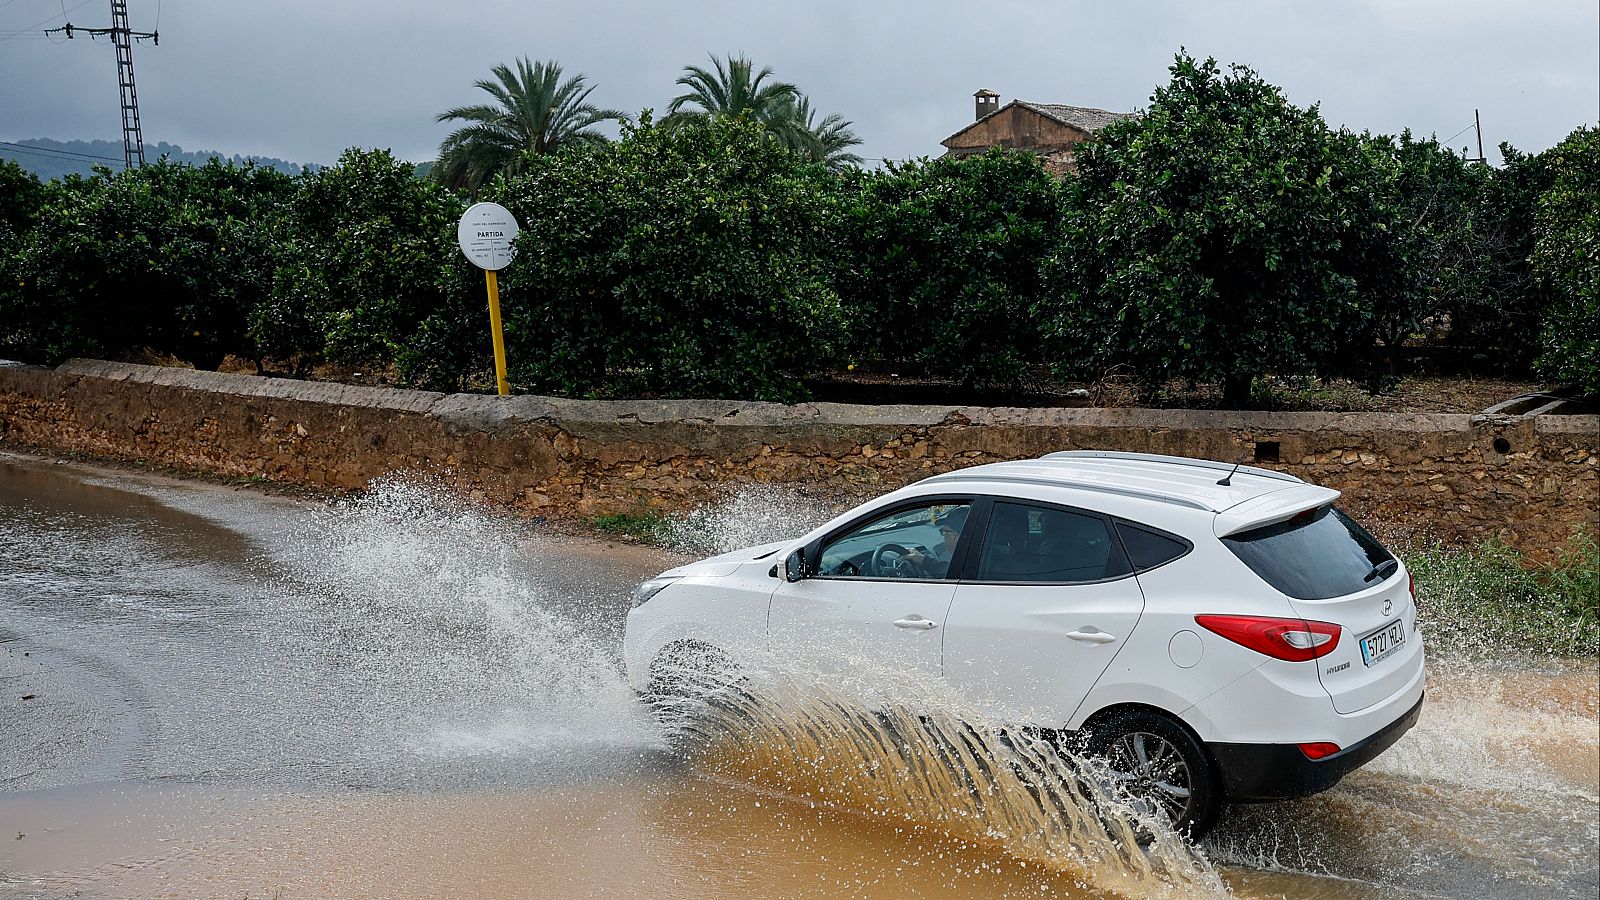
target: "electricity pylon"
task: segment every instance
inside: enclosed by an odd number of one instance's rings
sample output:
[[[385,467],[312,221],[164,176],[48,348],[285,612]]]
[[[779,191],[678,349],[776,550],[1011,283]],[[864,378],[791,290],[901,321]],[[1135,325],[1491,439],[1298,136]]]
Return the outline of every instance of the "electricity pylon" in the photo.
[[[159,32],[132,32],[129,23],[126,0],[110,0],[112,25],[108,28],[88,28],[76,27],[69,22],[63,26],[46,30],[46,34],[61,32],[70,40],[79,32],[92,36],[110,35],[116,51],[121,105],[122,129],[126,167],[131,169],[136,163],[142,166],[145,162],[132,55],[132,41],[149,39],[159,46]]]

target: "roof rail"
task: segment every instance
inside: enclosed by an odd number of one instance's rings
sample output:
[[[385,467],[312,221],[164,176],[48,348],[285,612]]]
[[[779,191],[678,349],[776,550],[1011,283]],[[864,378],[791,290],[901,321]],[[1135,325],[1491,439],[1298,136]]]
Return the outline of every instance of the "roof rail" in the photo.
[[[970,468],[957,470],[928,478],[919,483],[945,482],[976,479],[985,481],[1051,487],[1068,487],[1101,493],[1159,502],[1209,512],[1217,512],[1213,508],[1200,502],[1153,491],[1059,478],[1011,474],[1002,475],[990,474],[971,474],[974,470]]]
[[[1053,452],[1040,458],[1044,460],[1063,459],[1084,459],[1095,458],[1190,466],[1228,472],[1235,470],[1235,464],[1209,460],[1134,452],[1079,450]],[[1236,470],[1265,478],[1296,483],[1306,483],[1301,479],[1288,473],[1240,464]]]

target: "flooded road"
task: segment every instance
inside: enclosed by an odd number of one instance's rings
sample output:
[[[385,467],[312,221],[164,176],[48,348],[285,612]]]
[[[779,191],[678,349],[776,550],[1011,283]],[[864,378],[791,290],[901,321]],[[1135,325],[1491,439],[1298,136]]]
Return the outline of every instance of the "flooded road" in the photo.
[[[757,752],[684,754],[638,704],[620,677],[620,633],[633,583],[677,561],[660,551],[560,537],[459,504],[425,483],[392,482],[360,500],[332,505],[0,455],[0,897],[811,896],[1129,896],[1167,885],[1172,896],[1417,897],[1595,897],[1600,815],[1600,694],[1593,665],[1530,659],[1433,663],[1423,722],[1390,751],[1328,793],[1296,802],[1232,808],[1207,842],[1150,861],[1112,845],[1095,854],[1029,838],[1018,800],[945,817],[912,792],[875,785],[866,798],[842,787],[885,767],[848,749],[849,733],[827,745],[829,722],[778,720]],[[734,535],[761,504],[740,503],[699,520],[708,531]]]

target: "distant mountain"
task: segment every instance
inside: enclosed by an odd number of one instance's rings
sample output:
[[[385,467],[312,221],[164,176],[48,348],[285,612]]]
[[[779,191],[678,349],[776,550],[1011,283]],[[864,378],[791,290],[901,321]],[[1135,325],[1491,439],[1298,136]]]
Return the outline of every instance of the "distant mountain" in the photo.
[[[90,176],[95,165],[108,167],[115,171],[123,168],[123,147],[120,141],[59,141],[43,138],[0,142],[0,159],[12,160],[44,180],[60,178],[73,173]],[[272,157],[229,155],[216,151],[189,152],[178,146],[163,142],[145,145],[145,159],[151,163],[164,156],[173,162],[200,165],[213,158],[241,165],[251,160],[260,167],[269,167],[291,175],[319,169],[321,165],[294,163]]]

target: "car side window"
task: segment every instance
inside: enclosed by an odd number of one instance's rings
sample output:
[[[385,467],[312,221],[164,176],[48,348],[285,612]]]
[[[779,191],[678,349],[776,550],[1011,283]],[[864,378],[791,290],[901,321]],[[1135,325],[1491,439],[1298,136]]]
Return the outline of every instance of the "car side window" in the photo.
[[[1127,574],[1127,568],[1121,552],[1114,545],[1106,520],[1099,516],[1055,508],[1008,502],[995,502],[985,534],[976,578],[981,581],[1034,582],[1080,582],[1101,580]]]
[[[951,503],[947,501],[900,508],[893,512],[873,519],[829,541],[821,548],[819,576],[895,579],[945,579],[951,577],[950,570],[971,508],[969,503]]]
[[[1116,527],[1128,557],[1135,570],[1142,572],[1162,565],[1186,554],[1191,548],[1190,544],[1177,537],[1118,520]]]

